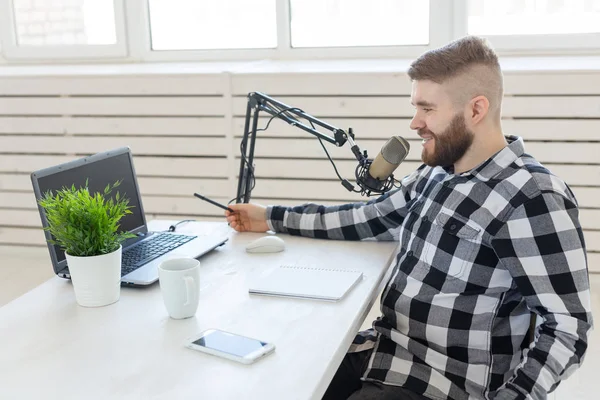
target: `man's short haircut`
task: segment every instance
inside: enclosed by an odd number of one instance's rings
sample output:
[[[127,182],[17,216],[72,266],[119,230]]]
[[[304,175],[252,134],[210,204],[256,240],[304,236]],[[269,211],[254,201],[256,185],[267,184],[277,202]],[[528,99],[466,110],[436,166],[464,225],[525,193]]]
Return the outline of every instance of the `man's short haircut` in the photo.
[[[503,78],[497,55],[486,39],[473,36],[466,36],[439,48],[427,51],[412,63],[408,71],[408,75],[412,81],[428,80],[441,84],[450,83],[451,89],[451,96],[457,105],[465,105],[471,98],[481,95],[487,97],[490,104],[490,111],[496,114],[499,118],[503,92]]]

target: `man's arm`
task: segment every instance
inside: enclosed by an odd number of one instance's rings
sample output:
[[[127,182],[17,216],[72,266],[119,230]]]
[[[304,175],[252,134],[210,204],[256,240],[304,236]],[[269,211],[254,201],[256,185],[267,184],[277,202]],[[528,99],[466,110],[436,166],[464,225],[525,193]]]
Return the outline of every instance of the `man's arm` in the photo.
[[[311,203],[293,207],[272,206],[267,208],[267,221],[271,230],[297,235],[320,238],[351,240],[395,240],[398,227],[402,224],[407,211],[405,206],[411,198],[412,187],[419,176],[421,168],[403,179],[401,187],[366,203],[358,203],[327,207]]]
[[[513,211],[508,220],[492,241],[492,246],[502,263],[511,274],[529,309],[542,318],[542,323],[537,329],[535,342],[524,353],[523,359],[508,382],[497,393],[495,399],[546,399],[547,394],[581,365],[587,346],[588,334],[592,327],[589,283],[584,240],[578,217],[578,211],[575,202],[558,194],[547,192],[535,197]]]

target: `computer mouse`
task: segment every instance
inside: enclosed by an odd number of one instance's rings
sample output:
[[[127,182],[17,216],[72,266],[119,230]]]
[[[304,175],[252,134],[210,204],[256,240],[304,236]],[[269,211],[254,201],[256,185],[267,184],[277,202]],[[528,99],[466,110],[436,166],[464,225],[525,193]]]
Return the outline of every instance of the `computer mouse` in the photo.
[[[285,249],[285,242],[280,238],[274,235],[268,235],[255,240],[246,245],[246,251],[249,253],[271,253],[280,252]]]

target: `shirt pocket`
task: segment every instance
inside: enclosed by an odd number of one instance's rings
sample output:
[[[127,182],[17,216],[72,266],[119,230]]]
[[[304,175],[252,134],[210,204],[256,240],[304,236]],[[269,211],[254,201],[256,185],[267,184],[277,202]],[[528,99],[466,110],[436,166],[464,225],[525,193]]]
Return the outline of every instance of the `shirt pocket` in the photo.
[[[431,227],[427,237],[425,246],[423,252],[423,259],[426,264],[447,275],[448,278],[457,278],[462,276],[467,265],[474,262],[474,258],[480,242],[480,230],[468,225],[466,221],[463,217],[441,213],[431,223]]]

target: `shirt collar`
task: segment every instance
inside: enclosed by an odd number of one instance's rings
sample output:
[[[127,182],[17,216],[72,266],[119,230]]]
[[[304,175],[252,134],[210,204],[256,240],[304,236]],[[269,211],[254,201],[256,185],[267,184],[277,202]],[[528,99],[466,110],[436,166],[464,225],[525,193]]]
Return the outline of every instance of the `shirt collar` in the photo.
[[[491,157],[472,169],[455,176],[460,177],[464,177],[468,179],[476,178],[482,181],[488,181],[497,175],[524,154],[524,143],[521,137],[510,135],[504,135],[508,145]],[[447,169],[445,168],[448,173],[453,173],[453,166]]]

